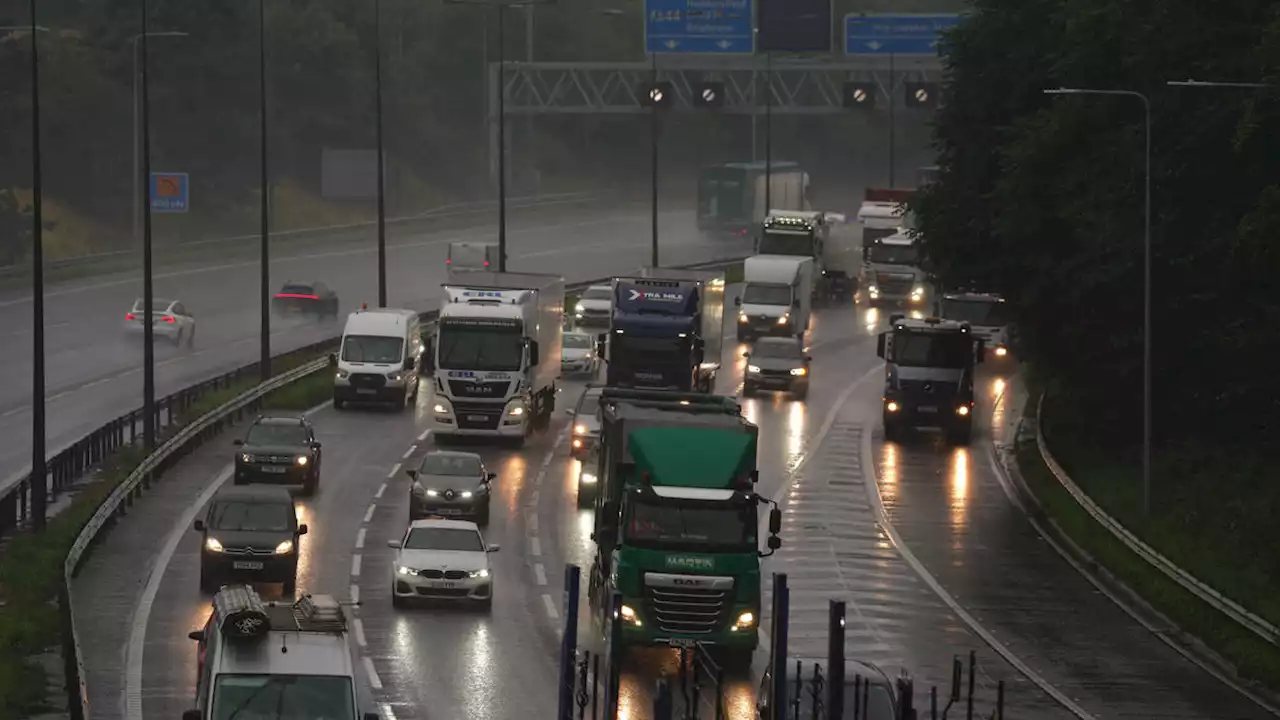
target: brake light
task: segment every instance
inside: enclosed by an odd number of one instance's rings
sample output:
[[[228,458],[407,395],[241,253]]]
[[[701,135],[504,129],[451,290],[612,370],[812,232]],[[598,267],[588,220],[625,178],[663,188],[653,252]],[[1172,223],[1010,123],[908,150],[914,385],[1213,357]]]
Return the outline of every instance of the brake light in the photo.
[[[164,321],[171,324],[175,322],[175,318],[171,316],[164,316]]]
[[[451,259],[446,259],[446,265],[451,264]]]
[[[132,321],[137,319],[136,315],[133,313],[127,313],[125,317],[126,321]]]
[[[274,297],[279,298],[306,299],[313,300],[317,300],[319,299],[318,295],[290,293],[279,293]]]
[[[488,260],[485,260],[483,264],[483,266],[487,268],[489,265],[490,264]]]

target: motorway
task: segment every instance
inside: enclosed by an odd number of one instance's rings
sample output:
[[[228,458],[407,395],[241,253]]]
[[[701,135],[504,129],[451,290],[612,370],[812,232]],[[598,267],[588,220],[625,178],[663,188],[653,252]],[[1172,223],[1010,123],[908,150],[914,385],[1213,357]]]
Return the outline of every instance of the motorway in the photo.
[[[952,655],[979,650],[978,711],[990,715],[998,679],[1006,682],[1008,718],[1205,718],[1243,720],[1270,716],[1179,656],[1103,597],[1045,545],[1007,495],[983,434],[967,449],[946,448],[927,436],[901,445],[881,443],[879,425],[880,367],[873,337],[885,324],[877,311],[845,307],[817,311],[810,338],[814,384],[804,404],[781,396],[744,399],[744,413],[760,426],[760,492],[783,503],[783,547],[764,570],[788,572],[792,590],[791,657],[819,660],[825,655],[826,600],[848,602],[847,653],[895,673],[903,665],[914,673],[923,699],[927,685],[947,683]],[[478,448],[497,475],[489,540],[503,545],[495,558],[497,598],[491,614],[432,608],[393,610],[388,595],[392,552],[384,543],[402,533],[407,516],[408,482],[402,473],[431,449],[425,393],[412,414],[319,409],[312,415],[325,448],[324,476],[318,497],[303,500],[302,519],[312,530],[304,540],[299,590],[359,597],[354,639],[369,693],[386,720],[465,718],[479,720],[555,717],[556,645],[565,612],[560,591],[565,563],[590,564],[590,511],[575,506],[576,465],[563,441],[569,418],[559,411],[551,428],[519,451]],[[188,529],[196,512],[229,473],[230,437],[223,437],[186,459],[108,536],[74,585],[96,718],[175,718],[192,703],[195,651],[185,634],[205,621],[210,601],[197,590],[198,537]],[[648,696],[657,672],[672,665],[672,653],[654,651],[627,664],[619,718],[649,718]],[[984,372],[980,417],[984,426],[1003,427],[1008,374]],[[730,718],[749,718],[759,682],[753,677],[736,679],[727,690]],[[743,346],[728,346],[718,392],[740,390]],[[564,382],[559,407],[572,407],[583,383]],[[586,647],[595,646],[584,612],[578,629]]]
[[[111,419],[142,405],[141,340],[123,336],[123,316],[142,293],[140,274],[80,280],[48,287],[45,303],[48,447],[52,453]],[[159,397],[258,359],[259,270],[257,261],[239,260],[219,264],[159,270],[155,276],[155,296],[181,300],[197,319],[194,348],[175,348],[159,338],[156,344],[156,390]],[[561,272],[570,281],[589,279],[648,263],[651,226],[647,206],[606,212],[579,205],[552,212],[512,210],[508,219],[508,266],[512,271]],[[11,319],[0,332],[0,341],[14,351],[6,383],[0,384],[0,434],[9,439],[0,450],[0,483],[29,466],[31,411],[31,309],[29,296],[0,298],[0,311]],[[376,248],[372,236],[359,247],[320,243],[309,251],[296,241],[270,265],[272,293],[287,280],[321,280],[338,292],[343,313],[377,302]],[[446,245],[453,240],[493,240],[497,234],[489,221],[481,229],[393,234],[389,241],[387,268],[389,305],[424,310],[434,307],[444,277]],[[692,212],[663,213],[661,256],[664,264],[681,264],[750,252],[742,243],[705,244],[695,228]],[[272,352],[276,354],[341,333],[339,322],[273,321]]]

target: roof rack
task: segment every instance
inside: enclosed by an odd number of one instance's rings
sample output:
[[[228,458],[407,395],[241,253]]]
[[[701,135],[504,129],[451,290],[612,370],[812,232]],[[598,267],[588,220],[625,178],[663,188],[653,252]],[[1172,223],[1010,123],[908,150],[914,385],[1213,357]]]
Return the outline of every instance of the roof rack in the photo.
[[[347,631],[347,622],[341,606],[336,599],[329,595],[322,595],[305,594],[292,605],[294,619],[297,631],[310,632],[319,632],[342,633]]]

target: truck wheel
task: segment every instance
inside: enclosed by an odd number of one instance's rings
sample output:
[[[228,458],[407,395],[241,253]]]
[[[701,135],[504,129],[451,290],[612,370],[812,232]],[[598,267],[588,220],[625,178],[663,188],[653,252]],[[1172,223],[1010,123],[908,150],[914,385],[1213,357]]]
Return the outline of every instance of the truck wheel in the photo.
[[[490,507],[487,502],[477,513],[475,521],[478,526],[487,526],[490,519]]]
[[[972,421],[964,421],[953,426],[948,434],[948,438],[952,445],[967,446],[971,444],[973,432]]]
[[[900,425],[897,421],[890,419],[886,413],[882,420],[884,435],[884,440],[892,442],[898,442],[902,435]]]

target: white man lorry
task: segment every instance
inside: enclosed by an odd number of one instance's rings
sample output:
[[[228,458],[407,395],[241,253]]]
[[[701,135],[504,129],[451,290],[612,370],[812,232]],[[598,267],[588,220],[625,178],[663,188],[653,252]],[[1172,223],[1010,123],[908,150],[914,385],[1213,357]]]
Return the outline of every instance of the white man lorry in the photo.
[[[869,304],[873,307],[884,304],[902,305],[917,309],[923,308],[926,300],[927,286],[927,277],[921,266],[921,255],[918,241],[911,232],[905,230],[880,239],[866,251],[862,283],[866,290]]]
[[[432,413],[437,443],[458,435],[493,437],[508,440],[519,446],[535,430],[544,428],[555,406],[556,382],[560,374],[563,330],[564,280],[557,275],[472,271],[465,276],[466,284],[445,284],[434,344],[436,353],[435,395]]]
[[[744,287],[741,296],[734,300],[738,309],[737,342],[745,342],[761,336],[791,336],[802,338],[808,329],[813,297],[814,263],[812,258],[787,255],[757,255],[747,259],[744,264]]]

